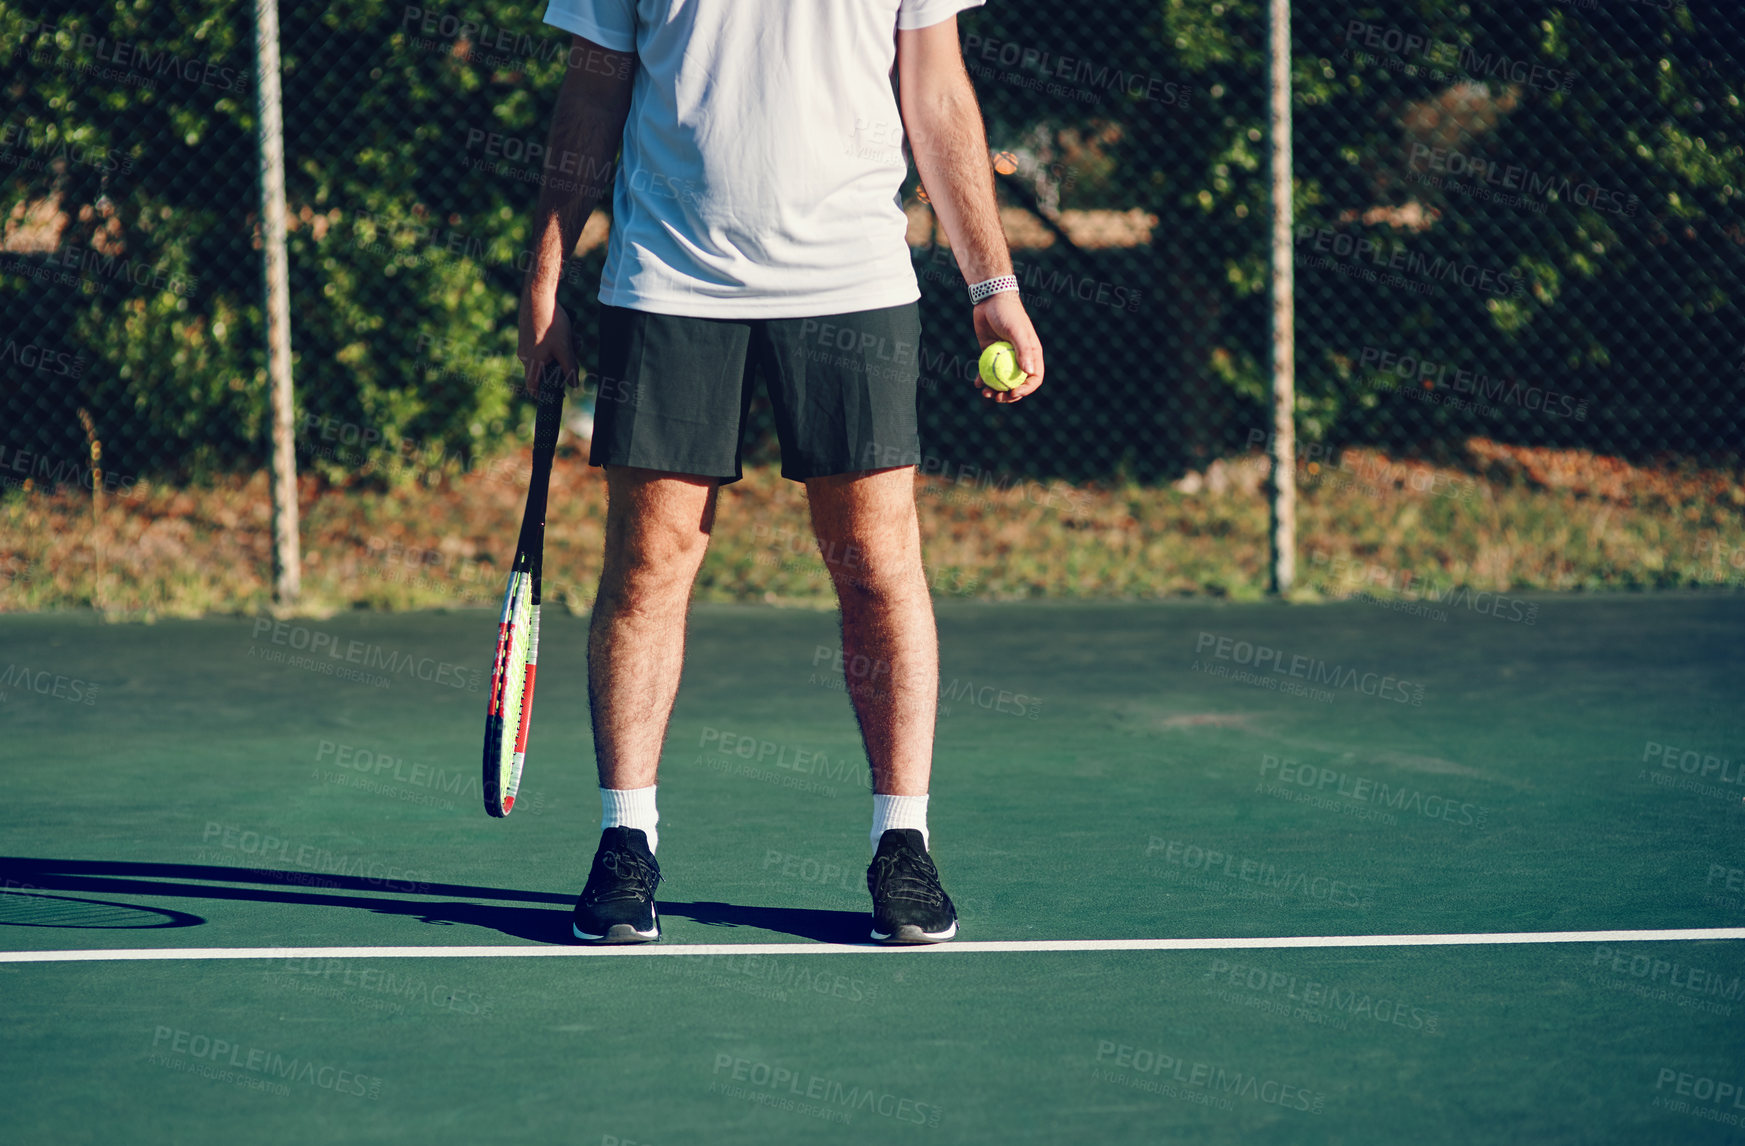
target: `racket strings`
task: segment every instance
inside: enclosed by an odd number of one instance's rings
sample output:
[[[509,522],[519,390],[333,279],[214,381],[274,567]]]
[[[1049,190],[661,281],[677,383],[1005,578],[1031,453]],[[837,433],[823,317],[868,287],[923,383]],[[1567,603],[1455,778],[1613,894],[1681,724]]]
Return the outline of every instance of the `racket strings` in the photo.
[[[530,607],[523,596],[515,602],[509,637],[509,647],[504,666],[501,709],[504,728],[504,742],[505,754],[512,752],[519,727],[525,689],[525,671],[531,639],[529,616]]]

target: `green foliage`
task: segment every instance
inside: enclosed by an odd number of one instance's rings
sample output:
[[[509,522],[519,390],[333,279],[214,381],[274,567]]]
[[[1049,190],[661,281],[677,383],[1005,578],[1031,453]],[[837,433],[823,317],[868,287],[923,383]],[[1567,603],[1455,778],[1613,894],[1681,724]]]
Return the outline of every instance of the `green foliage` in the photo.
[[[1741,188],[1745,188],[1745,125],[1737,83],[1740,15],[1709,3],[1475,5],[1457,0],[1372,4],[1296,0],[1292,5],[1299,430],[1309,438],[1416,445],[1485,431],[1611,448],[1735,449],[1745,430],[1735,415],[1711,420],[1702,411],[1736,411],[1745,397]],[[1211,376],[1244,401],[1252,425],[1269,386],[1266,5],[1260,0],[1159,0],[1148,6],[1096,0],[1070,6],[992,7],[965,15],[965,26],[985,44],[1016,45],[1040,57],[977,76],[992,130],[1003,141],[1035,138],[1038,126],[1067,141],[1116,135],[1118,142],[1089,156],[1062,194],[1064,207],[1142,207],[1158,215],[1148,273],[1158,295],[1156,345],[1176,362],[1176,382],[1157,398],[1212,409],[1215,397],[1194,389]],[[1451,405],[1405,404],[1389,389],[1419,385],[1417,376],[1381,383],[1360,364],[1366,347],[1488,379],[1506,395],[1515,384],[1554,389],[1591,404],[1592,419],[1579,425],[1505,402],[1490,424]],[[1081,76],[1101,69],[1171,80],[1192,91],[1185,103],[1118,95],[1080,103],[1015,81],[1059,64]],[[1519,189],[1436,169],[1449,158],[1504,173]],[[1322,237],[1363,252],[1305,266]]]
[[[469,168],[491,136],[544,141],[542,102],[557,88],[568,38],[539,24],[540,5],[493,5],[489,27],[462,30],[437,20],[426,37],[411,9],[352,1],[316,6],[281,6],[294,368],[301,446],[317,468],[402,472],[386,462],[421,450],[464,462],[525,420],[515,405],[514,312],[536,183]],[[267,397],[256,175],[252,5],[230,0],[85,6],[64,15],[0,3],[0,71],[10,76],[5,130],[43,155],[72,154],[76,161],[10,167],[0,188],[0,212],[53,199],[66,220],[55,258],[126,266],[58,283],[20,273],[0,273],[0,311],[87,357],[78,381],[35,394],[37,447],[77,454],[75,405],[93,410],[113,464],[135,473],[203,473],[264,460]],[[352,449],[333,452],[321,435],[338,425]],[[483,36],[514,49],[481,59]]]
[[[1307,438],[1399,446],[1451,441],[1473,431],[1622,450],[1737,448],[1745,393],[1744,109],[1736,86],[1740,17],[1708,2],[1478,5],[1450,0],[1360,4],[1299,0],[1293,3],[1299,416]],[[85,359],[76,377],[30,376],[24,394],[1,394],[0,444],[78,459],[87,448],[76,410],[91,410],[110,465],[124,472],[200,474],[259,465],[266,453],[251,4],[228,0],[27,4],[0,0],[0,75],[5,75],[0,210],[15,235],[44,204],[65,221],[54,257],[39,251],[0,260],[0,321]],[[461,466],[531,421],[516,393],[514,310],[538,185],[553,169],[536,157],[569,40],[540,22],[543,3],[426,9],[341,0],[281,7],[295,373],[305,466],[331,471],[438,472]],[[1090,474],[1130,457],[1147,480],[1171,459],[1216,456],[1263,423],[1268,380],[1268,193],[1265,5],[1259,0],[1085,0],[1082,4],[998,3],[963,14],[966,47],[995,147],[1036,148],[1058,171],[1060,207],[1147,211],[1158,219],[1147,246],[1019,254],[1036,276],[1065,285],[1029,290],[1056,377],[1079,385],[1078,401],[1044,425],[1029,411],[998,422],[926,411],[930,447],[948,456],[1024,470],[1037,458]],[[1424,378],[1376,375],[1367,350],[1392,353],[1503,384],[1556,390],[1588,404],[1581,422],[1502,402],[1490,417],[1405,397]],[[1516,198],[1434,168],[1432,155],[1520,174],[1537,188]],[[963,323],[955,283],[923,284],[928,318]],[[571,313],[587,322],[598,255],[572,270]],[[1085,283],[1145,301],[1134,309],[1085,303]],[[1318,241],[1360,252],[1310,266]],[[1461,281],[1476,274],[1521,287],[1499,291]]]

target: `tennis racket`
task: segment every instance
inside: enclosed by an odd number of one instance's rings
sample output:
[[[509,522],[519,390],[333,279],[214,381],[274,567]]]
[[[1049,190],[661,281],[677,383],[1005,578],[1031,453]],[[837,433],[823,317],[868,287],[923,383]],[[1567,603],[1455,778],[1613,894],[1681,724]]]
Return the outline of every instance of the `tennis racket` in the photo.
[[[483,799],[488,815],[505,818],[513,808],[523,770],[536,677],[545,514],[551,469],[560,427],[564,388],[554,369],[541,385],[536,418],[530,486],[515,555],[502,608],[489,693],[483,757]]]

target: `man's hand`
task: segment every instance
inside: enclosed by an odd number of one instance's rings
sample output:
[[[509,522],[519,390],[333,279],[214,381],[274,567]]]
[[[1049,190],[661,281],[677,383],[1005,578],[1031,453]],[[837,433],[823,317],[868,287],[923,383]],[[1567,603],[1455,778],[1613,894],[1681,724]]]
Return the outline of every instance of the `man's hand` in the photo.
[[[555,295],[531,289],[522,293],[519,315],[518,357],[524,366],[524,385],[527,393],[537,399],[540,395],[540,383],[549,368],[555,366],[562,371],[562,380],[566,390],[578,386],[578,362],[572,338],[571,324],[566,312],[556,302]]]
[[[1023,306],[1018,292],[1008,291],[990,296],[974,307],[973,318],[975,332],[981,349],[995,342],[1006,341],[1012,344],[1019,369],[1029,376],[1023,385],[1010,391],[995,391],[983,385],[981,389],[984,397],[1003,403],[1017,402],[1041,387],[1044,374],[1044,357],[1040,341]]]

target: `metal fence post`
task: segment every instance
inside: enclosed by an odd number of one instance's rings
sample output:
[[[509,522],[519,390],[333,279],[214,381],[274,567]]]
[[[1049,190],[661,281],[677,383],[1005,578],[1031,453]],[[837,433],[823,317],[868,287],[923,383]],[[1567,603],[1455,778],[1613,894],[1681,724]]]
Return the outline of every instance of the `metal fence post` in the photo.
[[[1295,565],[1294,303],[1292,171],[1291,44],[1289,0],[1269,0],[1270,68],[1271,264],[1271,351],[1272,363],[1271,502],[1270,506],[1271,592],[1282,595],[1289,592],[1294,581]]]
[[[267,323],[267,343],[272,412],[272,468],[274,599],[280,605],[294,604],[300,593],[300,560],[289,315],[288,266],[278,20],[276,0],[256,0],[257,133],[260,170],[261,230]]]

